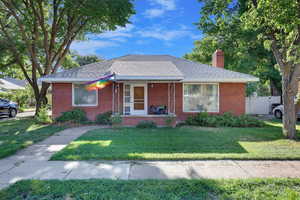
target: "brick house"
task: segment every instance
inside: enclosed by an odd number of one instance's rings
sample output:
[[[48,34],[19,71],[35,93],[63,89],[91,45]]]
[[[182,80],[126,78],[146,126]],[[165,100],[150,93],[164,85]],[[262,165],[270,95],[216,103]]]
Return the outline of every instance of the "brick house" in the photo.
[[[258,81],[256,77],[246,74],[231,71],[224,69],[224,55],[221,50],[217,50],[213,55],[212,66],[206,65],[167,55],[129,55],[97,63],[90,64],[50,75],[41,78],[41,80],[52,84],[52,114],[54,118],[58,117],[61,113],[76,108],[80,108],[86,111],[87,115],[90,120],[94,120],[99,113],[110,111],[121,114],[124,125],[135,125],[141,120],[150,120],[154,121],[159,125],[164,125],[166,117],[170,115],[175,116],[177,122],[186,119],[187,116],[203,111],[214,114],[218,114],[226,112],[231,112],[236,115],[240,115],[245,113],[245,88],[247,82]],[[102,89],[90,91],[86,90],[85,82],[96,80],[108,74],[115,74],[112,78],[112,84]]]

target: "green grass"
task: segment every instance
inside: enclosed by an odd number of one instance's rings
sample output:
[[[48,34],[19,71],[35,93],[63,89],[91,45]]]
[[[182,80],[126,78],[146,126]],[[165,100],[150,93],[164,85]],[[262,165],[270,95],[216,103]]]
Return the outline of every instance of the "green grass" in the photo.
[[[268,123],[267,127],[259,128],[211,128],[189,127],[173,128],[143,129],[131,128],[109,129],[98,129],[89,132],[72,142],[65,148],[56,154],[50,159],[55,160],[185,160],[208,159],[300,159],[300,141],[294,141],[285,139],[281,132],[281,123],[273,121]]]
[[[19,182],[4,190],[0,191],[0,200],[23,200],[27,199],[60,200],[102,200],[106,199],[121,200],[132,200],[136,199],[149,200],[215,200],[223,199],[238,200],[293,200],[300,199],[300,179],[259,179],[237,180],[209,180],[203,179],[201,180],[141,180],[137,181],[103,180],[79,180],[61,181],[53,180],[49,181],[29,180]]]
[[[32,144],[42,140],[59,131],[63,129],[63,127],[61,127],[50,125],[44,125],[38,124],[32,119],[21,119],[19,120],[15,119],[3,121],[0,121],[0,158],[2,158],[13,154],[20,149],[24,148]]]

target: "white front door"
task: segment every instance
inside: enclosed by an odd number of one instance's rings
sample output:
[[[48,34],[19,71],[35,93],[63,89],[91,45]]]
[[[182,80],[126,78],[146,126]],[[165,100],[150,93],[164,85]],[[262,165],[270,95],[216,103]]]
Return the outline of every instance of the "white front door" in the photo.
[[[146,115],[147,113],[147,84],[131,84],[131,92],[132,98],[131,111],[131,115]]]

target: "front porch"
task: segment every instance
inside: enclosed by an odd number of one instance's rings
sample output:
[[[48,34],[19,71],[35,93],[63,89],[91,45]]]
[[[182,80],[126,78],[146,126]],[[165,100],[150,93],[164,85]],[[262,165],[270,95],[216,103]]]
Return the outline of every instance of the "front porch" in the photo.
[[[123,118],[123,125],[134,126],[139,122],[145,120],[150,120],[155,122],[158,126],[162,126],[166,125],[166,119],[171,116],[174,118],[176,110],[176,97],[175,99],[176,91],[176,86],[175,82],[162,82],[154,81],[156,82],[140,81],[125,81],[121,82],[114,82],[112,86],[113,94],[112,112],[114,114],[119,113]]]

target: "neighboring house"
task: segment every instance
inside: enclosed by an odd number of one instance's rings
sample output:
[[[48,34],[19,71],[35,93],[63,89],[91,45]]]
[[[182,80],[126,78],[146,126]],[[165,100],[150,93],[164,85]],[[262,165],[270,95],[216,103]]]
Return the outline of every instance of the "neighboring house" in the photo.
[[[25,89],[26,84],[27,84],[25,80],[20,80],[12,78],[0,78],[0,92],[7,92],[13,90],[20,90]]]
[[[129,55],[102,62],[87,65],[46,76],[40,79],[52,84],[53,98],[52,112],[54,118],[58,117],[63,112],[76,108],[81,108],[85,110],[89,119],[94,120],[99,113],[110,111],[121,114],[123,118],[123,125],[135,125],[142,120],[150,120],[154,121],[159,125],[164,125],[167,114],[175,115],[178,122],[187,118],[187,116],[203,111],[216,114],[227,112],[231,112],[236,115],[240,115],[245,113],[245,90],[247,82],[258,81],[256,77],[246,74],[230,71],[224,69],[224,55],[221,50],[217,50],[213,56],[213,66],[206,65],[167,55]],[[115,74],[112,84],[100,90],[87,91],[84,83],[98,79],[109,74]],[[156,107],[159,105],[163,112],[154,112]]]

